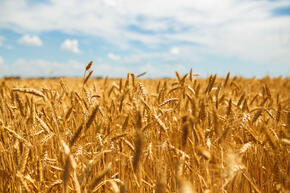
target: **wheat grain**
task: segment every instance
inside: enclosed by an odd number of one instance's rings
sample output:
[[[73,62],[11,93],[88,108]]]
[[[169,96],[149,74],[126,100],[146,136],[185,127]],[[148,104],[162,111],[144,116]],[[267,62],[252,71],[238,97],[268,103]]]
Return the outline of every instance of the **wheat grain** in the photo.
[[[91,76],[93,72],[93,70],[91,70],[87,76],[85,78],[83,82],[83,85],[85,85]]]
[[[172,98],[168,99],[164,101],[160,104],[159,103],[159,107],[161,107],[167,104],[175,101],[179,101],[179,99],[177,98]]]
[[[17,92],[19,92],[31,94],[35,96],[42,97],[44,99],[46,99],[45,95],[40,91],[37,90],[32,88],[16,88],[12,89],[12,91]]]
[[[93,61],[90,61],[87,65],[85,69],[85,71],[88,71],[91,67],[93,63]]]

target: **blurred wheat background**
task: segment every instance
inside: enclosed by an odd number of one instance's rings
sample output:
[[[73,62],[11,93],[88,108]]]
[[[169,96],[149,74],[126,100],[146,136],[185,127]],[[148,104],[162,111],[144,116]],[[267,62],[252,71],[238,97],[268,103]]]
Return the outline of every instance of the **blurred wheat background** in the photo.
[[[289,192],[290,188],[289,170],[290,120],[290,78],[275,78],[249,79],[228,75],[222,79],[213,74],[206,79],[200,79],[191,71],[184,75],[177,74],[175,79],[142,79],[143,74],[135,75],[131,73],[124,79],[93,79],[89,64],[83,79],[74,79],[62,78],[53,80],[45,79],[2,79],[0,85],[0,192],[123,192],[154,192],[159,193],[172,192],[189,193],[193,192],[216,193],[236,192],[243,193],[256,192],[260,193]]]

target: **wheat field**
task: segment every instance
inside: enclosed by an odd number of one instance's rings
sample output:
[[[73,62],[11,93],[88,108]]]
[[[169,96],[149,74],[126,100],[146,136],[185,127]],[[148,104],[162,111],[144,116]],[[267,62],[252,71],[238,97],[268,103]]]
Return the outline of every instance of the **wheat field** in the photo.
[[[81,79],[66,78],[52,79],[0,79],[0,192],[101,192],[122,193],[126,192],[163,193],[167,192],[190,193],[255,193],[290,193],[290,161],[289,157],[290,143],[290,78],[277,78],[249,79],[228,75],[224,78],[213,75],[205,79],[199,78],[192,71],[184,75],[176,74],[176,78],[168,79],[142,79],[142,75],[129,74],[125,79],[93,79],[89,64],[86,69],[86,75]]]

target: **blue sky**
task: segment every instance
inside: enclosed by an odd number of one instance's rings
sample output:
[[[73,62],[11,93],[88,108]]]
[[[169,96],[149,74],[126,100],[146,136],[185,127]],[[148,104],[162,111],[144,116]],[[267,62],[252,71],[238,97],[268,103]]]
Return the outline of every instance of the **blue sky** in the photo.
[[[145,1],[137,0],[42,0],[0,0],[0,77],[12,75],[30,77],[47,76],[82,76],[84,68],[90,60],[94,61],[94,76],[125,77],[128,72],[138,73],[147,72],[147,77],[173,77],[176,71],[183,73],[188,72],[190,68],[205,77],[213,73],[223,76],[229,71],[233,74],[247,77],[280,76],[290,76],[290,0],[284,0],[218,0],[149,0]]]

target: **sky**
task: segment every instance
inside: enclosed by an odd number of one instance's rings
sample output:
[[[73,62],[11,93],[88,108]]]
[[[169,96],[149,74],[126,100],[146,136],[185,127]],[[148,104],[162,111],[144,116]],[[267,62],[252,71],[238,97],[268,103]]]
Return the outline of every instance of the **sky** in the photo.
[[[224,77],[229,71],[233,75],[248,77],[280,76],[285,77],[290,76],[290,0],[143,0],[0,0],[0,77],[9,76],[36,77],[67,76],[82,76],[87,63],[92,60],[94,73],[95,76],[126,77],[128,72],[138,74],[147,71],[146,78],[175,77],[175,70],[182,74],[187,73],[192,68],[194,73],[199,73],[203,78],[213,74]]]

